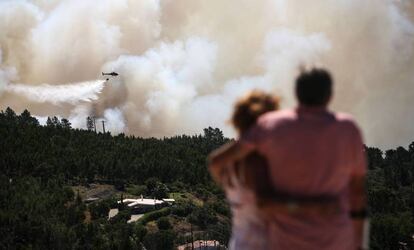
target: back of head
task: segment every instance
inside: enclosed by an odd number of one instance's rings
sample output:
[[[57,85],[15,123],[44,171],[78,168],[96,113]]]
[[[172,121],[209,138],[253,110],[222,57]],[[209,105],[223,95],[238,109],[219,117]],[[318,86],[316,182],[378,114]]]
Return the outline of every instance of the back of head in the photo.
[[[245,96],[237,101],[232,118],[232,122],[235,128],[238,130],[239,134],[243,134],[256,123],[257,120],[262,114],[279,109],[279,99],[273,96],[257,90],[254,91],[250,92]],[[270,193],[272,194],[273,187],[271,182],[266,158],[265,158],[256,152],[248,155],[244,160],[246,164],[236,165],[235,172],[234,172],[241,184],[255,192],[259,197],[268,198]]]
[[[303,71],[296,79],[295,87],[296,95],[298,99],[300,104],[306,106],[323,106],[327,105],[329,101],[332,94],[332,78],[329,72],[323,69],[314,68],[307,71]]]
[[[231,119],[233,126],[237,129],[239,133],[243,133],[256,123],[259,116],[267,112],[277,110],[279,107],[279,102],[278,98],[272,96],[261,91],[255,90],[246,95],[246,96],[238,100],[235,106],[234,112]]]

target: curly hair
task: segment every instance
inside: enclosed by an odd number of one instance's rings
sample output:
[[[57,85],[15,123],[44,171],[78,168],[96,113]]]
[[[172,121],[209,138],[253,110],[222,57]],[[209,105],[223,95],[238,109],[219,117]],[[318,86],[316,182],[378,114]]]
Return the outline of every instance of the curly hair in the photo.
[[[253,90],[245,96],[238,100],[235,105],[234,112],[231,119],[231,122],[236,129],[239,133],[239,134],[243,133],[253,125],[255,124],[259,116],[267,112],[277,110],[279,107],[279,98],[273,96],[262,91],[257,90]]]
[[[236,102],[231,121],[234,126],[240,135],[244,133],[255,124],[259,116],[267,112],[277,110],[279,107],[279,98],[273,96],[259,90],[255,90],[250,92]],[[242,160],[235,163],[234,169],[234,173],[237,179],[247,187],[255,191],[259,199],[265,199],[271,195],[273,191],[273,187],[269,178],[269,173],[267,160],[257,152],[252,152]],[[229,186],[234,185],[229,181]]]

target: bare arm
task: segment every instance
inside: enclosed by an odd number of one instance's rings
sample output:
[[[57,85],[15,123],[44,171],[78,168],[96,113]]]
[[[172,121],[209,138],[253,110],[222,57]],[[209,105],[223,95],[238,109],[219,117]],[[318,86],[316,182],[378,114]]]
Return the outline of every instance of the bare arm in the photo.
[[[214,151],[209,155],[208,160],[208,164],[210,172],[215,180],[218,181],[220,178],[224,169],[228,166],[232,165],[237,161],[243,158],[253,151],[253,149],[237,141],[231,142],[225,145]]]

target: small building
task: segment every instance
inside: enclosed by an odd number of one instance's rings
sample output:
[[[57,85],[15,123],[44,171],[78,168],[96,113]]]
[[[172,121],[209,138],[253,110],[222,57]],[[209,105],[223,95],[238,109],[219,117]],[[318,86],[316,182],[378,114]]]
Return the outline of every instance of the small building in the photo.
[[[174,199],[161,199],[163,200],[151,199],[143,198],[143,196],[140,197],[142,198],[136,199],[123,199],[122,201],[127,207],[132,209],[132,213],[135,214],[141,214],[152,210],[159,209],[163,207],[172,205],[175,201]],[[122,203],[118,200],[118,204]]]

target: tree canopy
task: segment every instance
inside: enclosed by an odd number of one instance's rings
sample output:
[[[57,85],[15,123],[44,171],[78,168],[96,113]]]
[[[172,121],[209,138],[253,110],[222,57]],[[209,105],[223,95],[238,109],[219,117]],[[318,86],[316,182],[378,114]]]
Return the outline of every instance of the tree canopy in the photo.
[[[121,134],[113,136],[109,133],[94,133],[92,117],[88,119],[88,130],[73,129],[69,120],[49,117],[44,127],[26,109],[19,116],[11,108],[0,112],[0,217],[0,249],[140,249],[144,245],[149,249],[170,249],[182,241],[180,237],[185,237],[175,230],[173,224],[181,220],[207,232],[223,242],[228,241],[230,229],[230,214],[222,193],[212,181],[206,167],[206,157],[209,152],[229,141],[219,129],[208,127],[199,135],[179,135],[168,138],[142,138]],[[414,141],[407,148],[401,147],[384,151],[374,147],[366,147],[369,169],[367,182],[369,205],[372,221],[371,249],[398,249],[405,244],[408,249],[414,249]],[[109,200],[86,205],[70,187],[77,185],[88,185],[92,183],[106,183],[135,195],[144,194],[151,197],[162,198],[171,193],[186,190],[195,202],[187,200],[180,202],[165,213],[160,212],[147,216],[146,220],[153,220],[158,230],[152,231],[142,224],[126,224],[130,211],[121,211],[114,220],[107,221],[106,214],[115,203]]]

